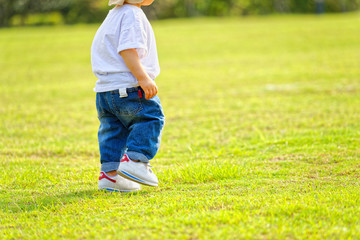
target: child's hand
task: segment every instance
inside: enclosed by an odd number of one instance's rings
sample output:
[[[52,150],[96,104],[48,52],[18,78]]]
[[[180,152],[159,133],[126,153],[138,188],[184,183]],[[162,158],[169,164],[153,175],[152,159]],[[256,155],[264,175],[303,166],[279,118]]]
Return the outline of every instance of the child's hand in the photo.
[[[148,78],[143,80],[138,80],[139,82],[140,87],[144,90],[146,99],[150,99],[156,95],[158,91],[156,83],[152,80],[152,79]]]
[[[141,64],[139,57],[136,50],[134,49],[128,49],[120,52],[120,54],[129,69],[138,80],[140,87],[144,90],[146,99],[150,99],[156,95],[158,91],[157,87],[155,83],[148,75]]]

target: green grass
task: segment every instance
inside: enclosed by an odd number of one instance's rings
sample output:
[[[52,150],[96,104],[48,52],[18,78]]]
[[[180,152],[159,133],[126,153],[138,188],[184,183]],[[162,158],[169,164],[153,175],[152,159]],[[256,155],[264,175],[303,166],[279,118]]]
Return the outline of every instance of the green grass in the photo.
[[[95,95],[92,91],[95,81],[90,64],[90,47],[97,25],[0,29],[0,171],[0,239],[259,239],[357,239],[360,235],[360,149],[360,38],[360,14],[320,16],[277,16],[257,18],[235,18],[172,20],[152,22],[157,38],[162,73],[157,80],[167,120],[160,152],[151,163],[161,182],[158,188],[143,187],[143,191],[133,194],[111,194],[97,191],[97,179],[100,167],[97,140],[98,123],[95,107]]]

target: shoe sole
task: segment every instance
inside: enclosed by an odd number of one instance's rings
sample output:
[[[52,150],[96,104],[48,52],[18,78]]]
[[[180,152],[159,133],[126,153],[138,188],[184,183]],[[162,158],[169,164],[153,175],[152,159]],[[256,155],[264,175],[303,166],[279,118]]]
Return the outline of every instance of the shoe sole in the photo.
[[[132,190],[121,190],[109,188],[103,188],[98,190],[113,192],[127,193],[137,191],[141,190],[140,189]]]
[[[127,179],[138,183],[144,185],[145,185],[153,187],[157,187],[158,185],[157,183],[153,183],[146,181],[140,179],[132,175],[125,171],[121,170],[122,171],[118,171],[118,174]]]

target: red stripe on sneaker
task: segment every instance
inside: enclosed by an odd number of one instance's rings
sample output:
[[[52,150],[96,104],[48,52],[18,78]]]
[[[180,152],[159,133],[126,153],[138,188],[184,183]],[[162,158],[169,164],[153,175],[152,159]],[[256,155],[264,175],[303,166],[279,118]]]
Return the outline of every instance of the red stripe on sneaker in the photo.
[[[101,180],[105,178],[106,179],[112,182],[116,183],[116,180],[110,178],[103,172],[101,172],[99,178],[99,180]]]
[[[127,155],[124,155],[121,161],[122,162],[129,162],[130,161]]]

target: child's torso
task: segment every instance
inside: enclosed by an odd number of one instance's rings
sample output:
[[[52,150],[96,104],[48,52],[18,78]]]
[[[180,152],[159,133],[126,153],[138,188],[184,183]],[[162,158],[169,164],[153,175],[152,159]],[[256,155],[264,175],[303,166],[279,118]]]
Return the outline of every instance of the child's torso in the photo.
[[[142,64],[144,68],[151,78],[155,79],[158,75],[160,70],[157,53],[155,37],[151,26],[143,11],[137,7],[129,5],[126,5],[110,10],[107,16],[95,35],[91,50],[91,58],[93,71],[98,79],[97,83],[95,87],[95,91],[109,91],[114,90],[120,87],[132,87],[138,84],[136,79],[132,76],[130,72],[119,53],[122,49],[132,48],[136,48]],[[117,78],[120,76],[130,76],[122,79],[112,79],[112,75]],[[118,74],[126,72],[130,74]]]

